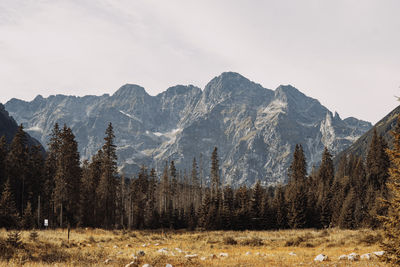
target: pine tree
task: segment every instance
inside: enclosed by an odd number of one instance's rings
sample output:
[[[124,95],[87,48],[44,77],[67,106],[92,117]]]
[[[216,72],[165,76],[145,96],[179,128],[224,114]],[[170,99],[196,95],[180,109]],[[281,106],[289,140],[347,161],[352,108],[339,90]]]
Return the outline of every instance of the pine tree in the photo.
[[[343,203],[340,216],[339,219],[339,226],[342,228],[349,229],[353,229],[356,227],[355,220],[354,216],[355,216],[356,199],[356,195],[354,189],[355,188],[351,188]]]
[[[325,229],[331,225],[332,213],[332,201],[333,195],[332,190],[332,186],[334,179],[334,169],[332,156],[326,147],[323,152],[321,164],[318,173],[318,182],[319,202],[319,206],[321,210],[320,219],[321,224]]]
[[[250,202],[250,215],[254,229],[260,229],[262,221],[262,209],[263,195],[265,194],[264,189],[263,189],[259,180],[258,179],[252,190],[252,194]]]
[[[32,207],[30,202],[28,202],[25,209],[22,217],[22,221],[21,223],[23,228],[26,229],[31,229],[34,227],[35,223],[34,217],[32,211]]]
[[[27,138],[22,125],[20,125],[14,137],[10,146],[10,150],[7,157],[7,175],[10,182],[11,190],[14,196],[17,209],[22,214],[24,209],[24,205],[27,201],[26,181],[28,173],[28,164],[29,160],[27,144]]]
[[[228,230],[234,229],[233,228],[235,223],[234,218],[234,193],[231,187],[229,185],[224,187],[223,194],[223,205],[221,217],[222,221],[223,229]]]
[[[54,209],[55,211],[55,205],[53,197],[53,193],[55,185],[55,177],[57,169],[57,164],[59,156],[61,153],[60,147],[62,142],[61,137],[61,132],[58,123],[55,123],[50,136],[50,140],[47,146],[48,148],[45,162],[44,173],[44,184],[42,190],[42,199],[44,199],[42,207],[43,216],[49,218],[50,226],[56,225],[55,218]]]
[[[58,155],[56,172],[54,180],[55,180],[55,187],[53,193],[53,199],[58,212],[60,227],[64,227],[63,222],[74,225],[77,223],[79,214],[79,193],[81,178],[80,158],[78,150],[78,145],[73,134],[71,129],[65,125],[61,134],[61,142],[60,149],[61,153]],[[65,216],[66,222],[64,219]]]
[[[7,145],[5,136],[3,135],[0,139],[0,192],[3,188],[3,184],[5,183],[7,177],[6,176],[6,162],[8,151],[8,147]]]
[[[306,218],[307,212],[306,208],[307,206],[306,181],[306,163],[304,153],[301,145],[296,145],[295,150],[293,156],[293,160],[289,168],[289,181],[287,194],[288,208],[288,223],[291,228],[304,228],[307,223]]]
[[[95,208],[95,185],[93,182],[93,178],[90,171],[90,164],[88,160],[84,160],[82,166],[82,172],[81,183],[80,194],[79,219],[78,226],[86,226],[95,227],[95,212],[94,214]]]
[[[1,195],[0,204],[0,227],[11,228],[17,228],[19,225],[19,214],[16,208],[14,197],[11,190],[10,182],[11,181],[7,180],[4,185],[4,187],[3,191]]]
[[[214,147],[211,158],[211,170],[210,174],[211,178],[211,187],[212,185],[211,192],[211,197],[213,197],[213,198],[218,194],[220,186],[219,166],[219,162],[218,158],[217,147]]]
[[[392,133],[394,137],[393,149],[387,151],[392,165],[389,170],[389,179],[387,185],[389,189],[389,196],[385,203],[388,208],[388,216],[382,216],[384,235],[385,238],[382,244],[383,248],[386,252],[384,256],[387,261],[394,265],[400,265],[400,194],[400,117],[399,115],[397,123]]]
[[[275,190],[275,191],[272,205],[276,215],[276,221],[275,228],[278,229],[283,229],[287,228],[288,224],[287,223],[287,204],[285,200],[285,192],[284,187],[280,186],[279,184]]]
[[[101,218],[101,225],[108,229],[112,227],[115,223],[116,194],[117,176],[117,162],[116,147],[114,143],[115,136],[113,131],[113,127],[110,122],[105,132],[106,136],[104,139],[105,143],[102,148],[102,152],[101,171],[102,172],[97,190],[97,194],[99,218]]]

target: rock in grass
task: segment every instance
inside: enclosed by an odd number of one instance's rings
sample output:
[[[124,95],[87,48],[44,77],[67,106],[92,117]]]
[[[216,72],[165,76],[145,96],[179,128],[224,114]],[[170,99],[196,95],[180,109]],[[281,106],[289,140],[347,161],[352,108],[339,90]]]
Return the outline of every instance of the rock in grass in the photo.
[[[337,259],[342,260],[347,260],[348,259],[348,255],[344,255],[344,254],[338,257],[340,258]]]
[[[222,257],[228,257],[228,253],[220,253],[219,256]]]
[[[167,263],[165,267],[174,267],[172,265]]]
[[[206,259],[206,257],[201,257],[200,260],[205,261]]]
[[[292,256],[297,256],[297,254],[293,252],[290,252],[289,255]]]
[[[352,253],[348,255],[348,260],[351,261],[357,261],[361,258],[360,257],[357,253]]]
[[[146,264],[148,263],[144,264],[143,263],[142,267],[152,267],[152,265],[150,264]]]
[[[320,261],[318,262],[326,261],[328,260],[328,256],[327,256],[323,254],[321,254],[317,255],[314,259],[314,261]]]
[[[370,260],[371,258],[371,253],[367,253],[360,256],[360,258],[364,260]]]
[[[168,253],[168,249],[166,248],[162,248],[157,251],[159,253],[167,254]]]
[[[111,263],[113,261],[111,259],[107,259],[103,262],[106,264]]]
[[[378,252],[373,252],[374,255],[379,256],[383,256],[385,253],[385,251],[376,251]]]

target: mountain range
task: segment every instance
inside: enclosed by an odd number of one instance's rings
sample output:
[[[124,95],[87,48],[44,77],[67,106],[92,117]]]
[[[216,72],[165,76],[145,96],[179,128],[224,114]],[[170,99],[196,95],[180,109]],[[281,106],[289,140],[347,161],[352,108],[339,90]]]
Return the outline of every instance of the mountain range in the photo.
[[[342,120],[337,113],[332,113],[317,100],[307,96],[291,85],[281,85],[276,90],[267,89],[235,72],[226,72],[212,79],[203,90],[194,86],[176,85],[155,96],[149,95],[142,86],[125,84],[112,95],[86,96],[81,97],[61,95],[55,95],[44,98],[40,95],[30,102],[16,99],[12,99],[5,104],[6,109],[18,122],[23,124],[27,132],[47,145],[51,130],[56,122],[70,126],[76,136],[82,158],[91,158],[103,144],[104,132],[109,121],[113,123],[115,133],[120,172],[129,175],[136,173],[142,164],[150,167],[155,167],[160,173],[166,161],[174,160],[178,168],[190,171],[193,159],[195,156],[207,180],[210,167],[210,159],[213,148],[217,145],[223,183],[237,186],[243,184],[252,185],[258,178],[264,184],[273,184],[286,182],[287,170],[296,144],[302,144],[309,168],[318,164],[325,146],[335,155],[349,146],[372,127],[371,123],[351,117]]]

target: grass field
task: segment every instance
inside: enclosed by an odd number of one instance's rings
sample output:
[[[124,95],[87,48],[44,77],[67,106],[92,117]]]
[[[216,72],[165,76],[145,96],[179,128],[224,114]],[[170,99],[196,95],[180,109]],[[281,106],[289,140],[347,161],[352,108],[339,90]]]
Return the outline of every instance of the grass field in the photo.
[[[124,266],[133,261],[135,256],[142,250],[145,255],[137,258],[133,266],[141,266],[147,263],[153,266],[164,266],[168,263],[174,266],[387,266],[374,256],[369,260],[362,259],[353,262],[337,259],[340,255],[354,252],[360,255],[380,251],[379,243],[381,236],[380,231],[364,230],[340,230],[336,229],[322,230],[247,231],[227,231],[195,232],[177,231],[173,232],[151,231],[108,231],[97,229],[73,229],[68,243],[66,230],[49,230],[39,231],[36,239],[31,239],[31,232],[25,231],[21,233],[22,245],[18,248],[14,248],[6,240],[10,232],[0,229],[0,266]],[[321,263],[314,262],[315,256],[321,253],[327,255],[330,259]],[[191,259],[185,255],[194,255]]]

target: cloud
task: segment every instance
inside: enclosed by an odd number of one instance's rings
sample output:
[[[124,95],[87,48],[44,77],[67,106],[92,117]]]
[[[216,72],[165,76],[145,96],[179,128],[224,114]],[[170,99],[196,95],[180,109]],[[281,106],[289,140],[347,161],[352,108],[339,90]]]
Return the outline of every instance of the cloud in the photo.
[[[6,101],[12,97],[30,100],[37,94],[45,95],[60,93],[77,95],[111,93],[124,83],[135,83],[143,86],[153,95],[175,84],[193,84],[203,87],[213,77],[224,71],[237,71],[268,88],[274,88],[281,84],[293,84],[308,95],[318,99],[330,109],[339,111],[343,117],[352,116],[375,121],[391,110],[397,103],[392,96],[398,94],[400,62],[399,38],[400,19],[397,14],[400,5],[398,1],[319,1],[315,0],[295,1],[252,1],[136,0],[69,0],[2,0],[0,6],[0,101]],[[371,109],[373,103],[377,108]]]

